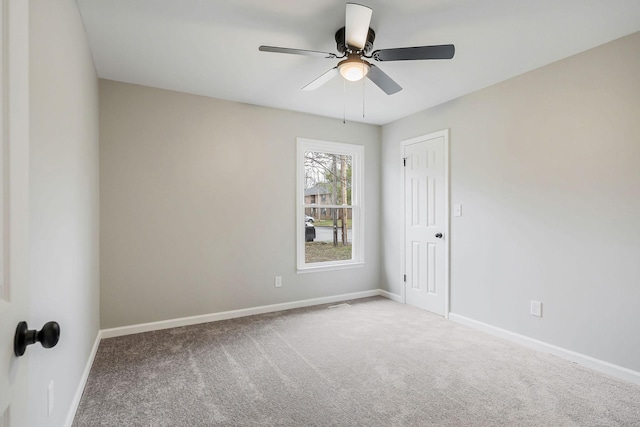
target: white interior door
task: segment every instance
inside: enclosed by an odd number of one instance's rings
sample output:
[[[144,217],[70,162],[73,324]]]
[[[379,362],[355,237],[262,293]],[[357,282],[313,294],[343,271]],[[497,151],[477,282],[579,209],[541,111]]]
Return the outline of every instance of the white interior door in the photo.
[[[29,133],[28,86],[28,0],[0,0],[0,184],[0,427],[18,427],[27,426],[27,357],[18,358],[14,355],[13,344],[16,327],[19,321],[28,320],[28,199],[29,195],[28,180]]]
[[[404,295],[406,303],[443,316],[448,316],[448,141],[448,131],[442,131],[403,142],[404,188]]]

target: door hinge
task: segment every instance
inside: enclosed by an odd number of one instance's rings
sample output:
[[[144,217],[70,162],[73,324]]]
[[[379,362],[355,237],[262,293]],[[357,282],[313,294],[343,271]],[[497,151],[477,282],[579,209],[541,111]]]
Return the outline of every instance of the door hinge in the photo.
[[[407,157],[403,158],[403,166],[406,167],[406,162],[407,158],[405,158]]]
[[[407,276],[408,275],[404,274],[403,279],[403,280],[406,284],[407,280]]]

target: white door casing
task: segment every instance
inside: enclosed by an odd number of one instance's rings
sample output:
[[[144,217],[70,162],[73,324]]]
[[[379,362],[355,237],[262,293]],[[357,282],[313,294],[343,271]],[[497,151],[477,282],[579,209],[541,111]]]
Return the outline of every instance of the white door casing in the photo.
[[[408,140],[402,142],[404,211],[403,246],[403,268],[404,274],[403,299],[406,303],[446,317],[449,311],[449,230],[448,129]]]
[[[29,253],[28,240],[29,157],[28,34],[28,0],[0,0],[0,217],[0,427],[19,427],[27,425],[27,377],[28,357],[15,358],[13,347],[15,331],[18,322],[28,319],[28,276],[29,270],[28,257]]]

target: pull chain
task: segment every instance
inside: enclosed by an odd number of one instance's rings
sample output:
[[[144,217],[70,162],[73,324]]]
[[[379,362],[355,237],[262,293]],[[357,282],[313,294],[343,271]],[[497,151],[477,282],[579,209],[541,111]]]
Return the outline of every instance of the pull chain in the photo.
[[[343,124],[346,124],[346,79],[343,79]]]
[[[362,114],[363,120],[365,117],[365,77],[362,78]],[[363,63],[363,76],[365,73],[365,67]]]

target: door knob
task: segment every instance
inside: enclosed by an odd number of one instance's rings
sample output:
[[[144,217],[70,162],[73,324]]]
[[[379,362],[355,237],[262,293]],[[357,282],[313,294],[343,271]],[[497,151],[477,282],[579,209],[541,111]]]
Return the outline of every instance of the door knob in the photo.
[[[17,357],[22,356],[25,352],[27,346],[39,341],[44,348],[52,348],[58,343],[60,335],[60,327],[58,323],[53,321],[46,323],[40,331],[30,330],[28,328],[27,322],[22,321],[17,325],[14,341],[14,352]]]
[[[443,234],[441,233],[436,233],[435,236],[437,238],[442,238],[443,236]]]

